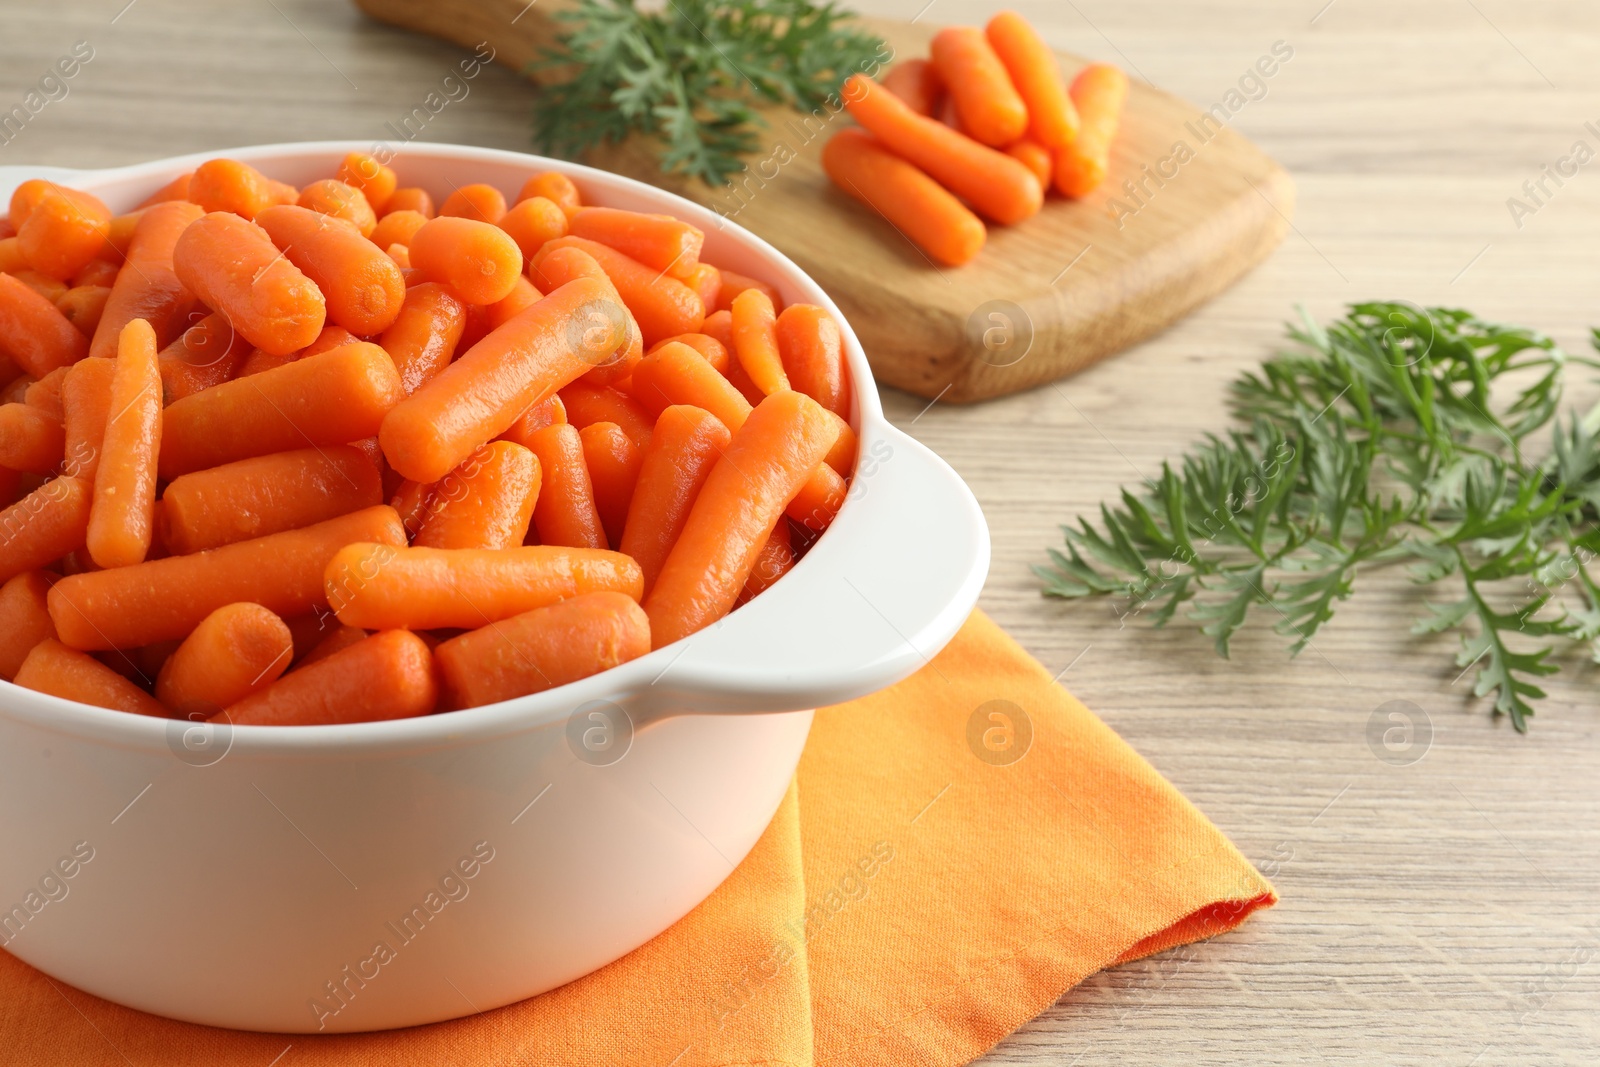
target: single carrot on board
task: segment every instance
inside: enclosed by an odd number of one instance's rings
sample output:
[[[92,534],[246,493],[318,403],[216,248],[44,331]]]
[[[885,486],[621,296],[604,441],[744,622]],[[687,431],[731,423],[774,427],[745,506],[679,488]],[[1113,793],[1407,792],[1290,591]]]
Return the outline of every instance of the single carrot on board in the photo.
[[[162,436],[162,397],[155,334],[146,321],[136,318],[122,330],[113,378],[109,413],[102,436],[102,456],[94,479],[94,495],[86,541],[90,556],[100,568],[125,567],[143,561],[151,546],[158,457]]]
[[[734,299],[731,309],[731,325],[734,342],[734,356],[762,393],[768,395],[791,387],[779,350],[776,325],[777,313],[771,300],[758,290],[750,289],[741,293]]]
[[[288,354],[313,342],[325,323],[326,307],[322,291],[276,248],[265,231],[253,223],[227,212],[212,212],[187,226],[174,248],[174,266],[178,279],[207,306],[222,314],[251,344],[273,354]]]
[[[261,210],[278,203],[293,202],[295,198],[292,188],[270,179],[248,164],[233,159],[219,158],[207,161],[195,169],[188,184],[187,198],[208,213],[228,212],[251,220]]]
[[[110,287],[93,285],[82,285],[71,288],[56,301],[57,308],[79,331],[92,338],[98,328],[111,294]]]
[[[534,509],[533,523],[542,545],[597,549],[607,549],[609,541],[596,506],[594,487],[585,461],[582,440],[578,429],[570,424],[555,424],[530,435],[528,446],[539,459],[542,475],[541,489]]]
[[[700,296],[703,306],[708,309],[715,308],[720,297],[722,286],[722,274],[718,268],[710,264],[701,262],[682,280]]]
[[[933,259],[945,265],[957,266],[971,261],[983,247],[987,234],[983,222],[938,182],[864,131],[847,129],[839,132],[825,144],[822,158],[824,169],[837,186],[879,213]],[[1030,175],[1028,179],[1037,188],[1037,181]]]
[[[766,282],[720,267],[721,283],[715,311],[720,312],[730,312],[733,300],[744,291],[755,289],[764,293],[772,302],[775,308],[781,309],[783,305],[782,298],[776,287]]]
[[[105,426],[111,407],[112,383],[117,363],[108,359],[85,359],[69,368],[61,391],[64,435],[64,473],[93,480],[99,463]]]
[[[433,486],[423,520],[413,542],[417,546],[445,549],[504,549],[523,545],[541,488],[542,473],[539,461],[527,447],[506,441],[494,441],[482,447],[458,468]]]
[[[493,304],[510,293],[523,267],[522,254],[514,239],[503,230],[487,222],[469,218],[440,216],[429,221],[415,232],[408,247],[412,265],[424,279],[447,284],[461,299],[470,304]]]
[[[940,31],[930,44],[931,58],[949,95],[954,101],[964,129],[982,143],[998,148],[1014,142],[1028,130],[1029,111],[1000,58],[983,32],[973,27],[953,26]]]
[[[741,605],[769,588],[793,566],[795,558],[792,548],[790,528],[788,522],[780,519],[763,545],[737,602]]]
[[[615,298],[626,326],[628,340],[625,348],[618,350],[605,360],[594,360],[594,367],[584,375],[584,379],[597,386],[609,386],[626,379],[644,352],[643,335],[633,314],[626,307],[607,273],[595,258],[578,247],[555,248],[548,254],[529,262],[529,274],[543,291],[550,292],[569,282],[583,278],[601,281]],[[603,337],[608,323],[594,323],[589,327]]]
[[[1023,164],[995,149],[979,143],[933,119],[916,114],[891,93],[859,73],[848,79],[840,93],[851,115],[887,148],[972,205],[975,210],[1001,224],[1015,224],[1035,215],[1043,203],[1043,191],[1034,175]],[[888,213],[894,205],[876,201],[879,210]]]
[[[174,201],[188,201],[193,172],[187,172],[179,175],[149,195],[137,206],[136,210],[144,209],[159,203]]]
[[[681,280],[688,278],[699,263],[699,257],[704,244],[704,233],[699,228],[675,218],[607,207],[583,207],[571,215],[570,234],[599,242],[647,266]]]
[[[1092,64],[1079,72],[1072,83],[1070,95],[1080,114],[1080,129],[1076,139],[1058,151],[1055,160],[1055,181],[1057,190],[1066,196],[1076,198],[1088,195],[1104,181],[1109,167],[1111,145],[1115,137],[1128,91],[1128,79],[1120,69],[1106,64]]]
[[[408,397],[439,373],[452,359],[465,327],[466,306],[445,286],[438,283],[426,282],[407,289],[400,313],[378,339],[378,343],[391,357],[399,374],[402,388]]]
[[[652,351],[668,343],[674,342],[684,344],[698,352],[714,369],[723,374],[727,372],[731,358],[730,348],[712,335],[703,332],[681,334],[664,340],[653,346]],[[729,332],[731,339],[731,326]],[[731,313],[729,319],[731,324]]]
[[[88,354],[89,340],[67,319],[53,303],[12,274],[0,274],[0,355],[6,356],[25,372],[36,378],[42,377],[58,367],[70,365]]]
[[[30,650],[41,641],[55,638],[56,634],[47,609],[47,593],[56,576],[44,571],[32,570],[15,576],[0,585],[0,679],[11,681]]]
[[[232,379],[253,350],[250,342],[236,331],[224,315],[213,313],[192,326],[161,352],[159,360],[165,400],[170,403]]]
[[[383,214],[398,185],[396,172],[369,154],[351,151],[341,162],[335,174],[336,179],[361,191],[374,213]]]
[[[9,470],[42,475],[51,474],[61,467],[65,456],[65,437],[62,419],[38,407],[22,403],[0,403],[0,466]]]
[[[59,477],[45,483],[0,513],[0,581],[8,580],[18,574],[50,565],[85,544],[93,493],[92,483],[83,478]]]
[[[302,208],[320,214],[350,222],[365,238],[373,232],[377,223],[376,214],[360,190],[346,183],[333,179],[325,179],[308,184],[300,193],[294,204]]]
[[[653,425],[653,417],[632,397],[614,388],[594,386],[584,379],[565,386],[558,395],[563,405],[564,420],[581,430],[595,423],[607,422],[617,424],[636,445],[642,448],[649,443]]]
[[[535,693],[583,679],[650,652],[649,620],[634,600],[619,593],[598,592],[577,597],[512,617],[442,642],[434,652],[441,673],[444,707],[455,709],[478,707]]]
[[[1007,155],[1023,163],[1040,180],[1042,187],[1049,188],[1053,177],[1054,165],[1053,153],[1038,142],[1030,138],[1025,138],[1004,149]]]
[[[551,171],[536,174],[528,179],[523,186],[517,198],[518,202],[534,197],[543,197],[553,202],[565,212],[576,211],[581,205],[581,197],[574,183],[564,175],[558,172]]]
[[[596,507],[609,544],[620,545],[631,501],[639,474],[643,451],[619,425],[608,422],[597,422],[584,427],[579,431],[585,465],[589,473]]]
[[[415,187],[403,187],[395,190],[386,203],[382,213],[386,214],[401,211],[413,211],[421,214],[428,219],[435,217],[436,211],[432,197],[426,190]]]
[[[166,660],[156,676],[155,695],[170,712],[183,719],[207,719],[228,706],[273,683],[289,666],[293,653],[293,641],[288,627],[281,618],[256,603],[240,602],[223,606],[205,617]]]
[[[394,548],[381,544],[350,544],[335,554],[325,568],[325,597],[344,624],[364,629],[407,629],[475,628],[581,594],[606,591],[622,593],[637,601],[642,594],[642,576],[637,562],[617,552],[540,545],[491,550],[414,548]]]
[[[393,245],[409,246],[410,241],[418,229],[428,221],[428,216],[412,210],[399,210],[383,215],[367,239],[378,248],[387,250]]]
[[[912,58],[896,64],[881,78],[881,85],[905,102],[912,111],[925,116],[936,115],[945,90],[937,69],[932,61],[919,58]]]
[[[380,334],[396,320],[407,292],[400,270],[389,257],[348,222],[298,206],[282,205],[261,211],[256,221],[288,260],[320,289],[326,300],[327,319],[361,337]]]
[[[382,503],[382,485],[377,467],[361,449],[347,445],[329,445],[255,457],[185,474],[172,480],[163,494],[163,526],[165,542],[172,554],[183,555],[311,525]]]
[[[398,405],[384,419],[378,436],[391,468],[417,482],[436,482],[481,446],[505,432],[525,410],[583,374],[597,361],[590,349],[610,353],[626,340],[615,298],[603,283],[581,279],[561,287],[483,339]],[[602,337],[578,327],[592,319],[611,326],[611,337]]]
[[[398,374],[385,350],[369,342],[356,342],[264,372],[221,384],[173,403],[165,410],[159,472],[164,479],[241,459],[304,447],[337,444],[374,436],[403,395]]]
[[[1029,133],[1038,144],[1053,151],[1070,144],[1078,134],[1079,120],[1076,108],[1069,96],[1055,57],[1029,22],[1016,12],[1007,10],[994,15],[985,27],[985,35],[1026,107]]]
[[[25,220],[18,225],[19,248],[32,268],[50,277],[64,280],[69,278],[102,253],[107,244],[112,216],[105,204],[92,194],[58,185],[52,185],[35,202]]]
[[[440,217],[459,217],[472,219],[491,224],[498,224],[508,211],[504,195],[495,187],[482,183],[475,183],[455,188],[439,207],[438,213]]]
[[[135,319],[145,319],[154,330],[159,348],[171,344],[181,332],[184,318],[194,306],[195,297],[178,278],[173,267],[173,253],[181,233],[204,213],[197,205],[175,200],[145,210],[128,249],[128,268],[118,273],[92,341],[89,355],[114,358],[122,328]]]
[[[850,381],[845,364],[841,331],[838,323],[828,311],[815,305],[797,304],[786,308],[777,318],[775,326],[777,344],[785,371],[793,388],[810,396],[825,408],[842,417],[849,417],[851,405]]]
[[[125,649],[185,637],[211,612],[231,602],[252,601],[287,619],[328,606],[323,578],[329,561],[347,544],[373,542],[394,548],[405,544],[405,533],[393,508],[377,506],[304,528],[237,543],[194,554],[147,561],[137,565],[71,575],[52,587],[48,607],[62,642],[81,650]]]
[[[698,331],[706,312],[698,294],[682,282],[596,241],[569,235],[547,243],[535,259],[535,266],[560,248],[577,248],[586,252],[598,262],[616,288],[622,300],[638,323],[646,346],[674,334]]]
[[[225,708],[226,720],[236,725],[265,726],[315,726],[413,717],[431,712],[438,700],[431,649],[419,636],[401,629],[375,635],[287,674],[269,686]]]
[[[109,709],[156,717],[169,717],[166,708],[132,681],[85,653],[71,649],[57,640],[48,638],[35,645],[18,669],[14,681],[19,686],[62,698]]]
[[[732,438],[728,428],[710,412],[698,407],[677,404],[666,407],[657,419],[651,441],[644,450],[618,549],[639,562],[646,594],[651,589],[665,559],[678,538],[694,502],[716,462]]]
[[[787,390],[767,397],[750,415],[712,471],[697,498],[682,532],[643,605],[650,620],[654,648],[668,645],[699,630],[725,615],[734,605],[772,528],[783,518],[784,509],[822,461],[837,434],[827,412],[805,395]]]
[[[541,196],[534,196],[520,201],[498,219],[497,224],[515,240],[522,252],[525,260],[530,259],[546,242],[566,235],[570,231],[567,216],[557,204]]]

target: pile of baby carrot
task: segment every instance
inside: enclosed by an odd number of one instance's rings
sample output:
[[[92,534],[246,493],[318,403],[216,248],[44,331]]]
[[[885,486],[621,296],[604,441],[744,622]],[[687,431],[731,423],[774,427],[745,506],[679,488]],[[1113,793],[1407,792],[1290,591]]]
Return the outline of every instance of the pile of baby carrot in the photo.
[[[821,307],[783,304],[775,287],[702,261],[703,232],[673,217],[584,205],[573,182],[556,172],[532,174],[512,204],[490,184],[455,187],[439,206],[377,159],[353,152],[332,177],[296,190],[232,159],[210,160],[119,217],[93,195],[36,179],[17,188],[0,231],[0,679],[77,701],[146,715],[267,725],[312,725],[407,717],[492,703],[573,682],[693,634],[774,583],[827,527],[844,499],[857,448],[839,324]]]
[[[1093,64],[1080,71],[1068,88],[1048,47],[1021,15],[1008,11],[996,15],[985,28],[949,27],[933,38],[930,59],[910,59],[895,65],[878,84],[858,73],[845,82],[840,96],[859,127],[840,131],[824,145],[823,166],[836,186],[880,213],[935,261],[952,266],[976,257],[988,236],[983,218],[1002,225],[1015,225],[1037,214],[1051,185],[1064,197],[1081,198],[1103,183],[1128,87],[1126,75],[1113,65]]]

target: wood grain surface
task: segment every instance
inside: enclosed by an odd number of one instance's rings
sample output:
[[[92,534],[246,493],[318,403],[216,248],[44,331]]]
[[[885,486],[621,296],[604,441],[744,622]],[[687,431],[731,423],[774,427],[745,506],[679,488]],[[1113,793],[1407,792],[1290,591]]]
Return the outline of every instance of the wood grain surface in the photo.
[[[1487,316],[1540,327],[1574,350],[1600,317],[1600,163],[1590,164],[1516,227],[1505,201],[1588,134],[1583,123],[1600,118],[1600,11],[1584,0],[1332,0],[1263,4],[1234,0],[1014,0],[1060,51],[1114,61],[1184,100],[1215,102],[1280,38],[1296,55],[1234,122],[1294,175],[1300,197],[1291,236],[1263,266],[1171,330],[1066,382],[968,408],[885,391],[889,414],[953,463],[978,493],[994,534],[994,564],[981,604],[1163,772],[1275,879],[1284,901],[1227,936],[1096,975],[993,1051],[985,1064],[1120,1065],[1227,1064],[1472,1067],[1600,1062],[1600,675],[1577,664],[1554,681],[1527,738],[1492,719],[1451,667],[1449,643],[1404,636],[1417,605],[1398,574],[1367,582],[1306,654],[1290,662],[1273,634],[1252,630],[1223,663],[1193,631],[1120,628],[1111,607],[1043,601],[1029,572],[1056,531],[1200,436],[1222,427],[1226,381],[1270,352],[1297,301],[1324,318],[1352,300],[1386,296],[1469,307]],[[91,41],[96,58],[0,152],[0,162],[106,165],[252,142],[371,136],[375,141],[449,74],[459,51],[368,21],[342,1],[256,0],[220,7],[161,0],[25,3],[0,2],[0,103],[9,108],[75,40]],[[507,70],[487,69],[422,132],[426,139],[521,149],[527,146],[527,86]],[[1379,761],[1365,736],[1374,709],[1396,698],[1416,702],[1432,722],[1431,746],[1416,764]],[[997,5],[973,0],[860,0],[876,16],[979,22]]]
[[[1294,186],[1282,169],[1229,125],[1232,113],[1249,107],[1250,97],[1238,90],[1203,118],[1192,105],[1136,79],[1131,89],[1106,184],[1082,202],[1050,196],[1040,214],[1018,226],[990,226],[987,247],[974,261],[957,269],[937,266],[876,210],[837,191],[821,170],[821,147],[848,119],[832,106],[808,115],[772,106],[747,172],[723,187],[660,172],[655,146],[640,137],[595,151],[589,163],[671,188],[768,239],[822,284],[854,322],[880,383],[957,404],[1008,394],[1077,372],[1165,328],[1228,286],[1272,251],[1290,229]],[[556,42],[569,0],[545,0],[529,9],[525,0],[355,0],[362,9],[378,18],[472,48],[486,40],[500,62],[520,72]],[[870,22],[898,59],[927,55],[933,26],[883,18]],[[1262,59],[1250,92],[1264,93],[1292,48],[1285,42]],[[1062,67],[1069,77],[1086,61],[1063,55]]]

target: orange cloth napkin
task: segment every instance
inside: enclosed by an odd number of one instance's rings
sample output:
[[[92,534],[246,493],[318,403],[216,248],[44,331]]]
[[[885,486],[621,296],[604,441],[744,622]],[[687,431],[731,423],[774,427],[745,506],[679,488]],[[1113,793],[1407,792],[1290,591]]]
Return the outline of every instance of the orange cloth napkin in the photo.
[[[120,1007],[72,989],[0,952],[0,1061],[22,1063],[389,1067],[495,1064],[813,1067],[952,1067],[977,1057],[1098,969],[1232,928],[1276,897],[1272,887],[1197,810],[984,615],[975,612],[949,647],[908,681],[875,696],[818,712],[799,772],[769,829],[743,863],[705,903],[652,942],[590,976],[530,1000],[458,1021],[401,1031],[339,1037],[241,1033],[173,1022]]]

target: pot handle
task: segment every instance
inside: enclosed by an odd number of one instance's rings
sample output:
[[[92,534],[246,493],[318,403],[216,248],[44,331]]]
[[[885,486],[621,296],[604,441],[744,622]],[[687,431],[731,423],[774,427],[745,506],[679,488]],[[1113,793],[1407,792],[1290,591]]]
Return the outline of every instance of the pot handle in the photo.
[[[626,699],[637,720],[695,713],[755,713],[806,710],[851,700],[892,685],[923,667],[953,637],[974,607],[988,570],[991,543],[984,517],[970,489],[940,457],[904,432],[884,423],[863,436],[857,468],[847,499],[831,527],[781,581],[716,624],[652,654],[663,662],[657,676]]]

